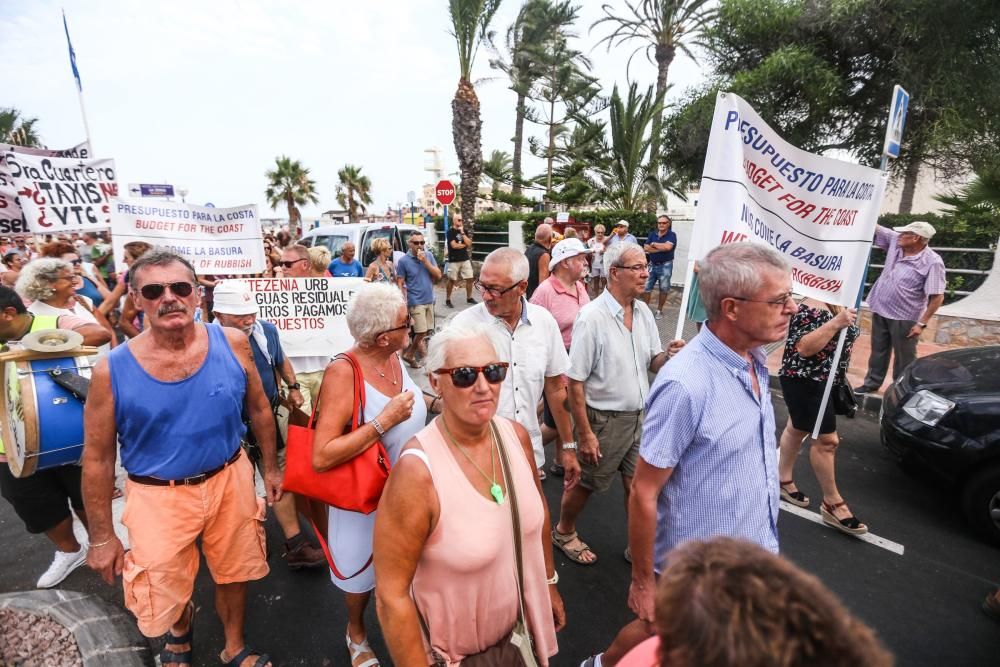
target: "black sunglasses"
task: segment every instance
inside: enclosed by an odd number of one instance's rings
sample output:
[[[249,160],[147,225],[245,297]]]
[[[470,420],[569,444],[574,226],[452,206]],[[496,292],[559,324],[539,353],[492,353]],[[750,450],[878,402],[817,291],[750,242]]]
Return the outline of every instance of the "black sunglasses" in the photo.
[[[172,283],[152,283],[142,286],[139,291],[144,298],[151,300],[155,300],[161,298],[167,288],[176,296],[183,298],[191,295],[193,291],[194,287],[190,282],[174,282]]]
[[[302,261],[308,261],[308,258],[300,258],[300,259],[289,261],[282,261],[278,263],[285,268],[291,268],[295,264]]]
[[[82,259],[76,258],[78,259],[69,260],[72,265],[77,266],[82,264]]]
[[[410,243],[416,246],[423,246],[425,245],[425,241],[417,241],[411,240]]]
[[[476,381],[480,372],[481,372],[489,384],[499,384],[505,379],[509,364],[506,362],[497,362],[481,367],[466,367],[444,368],[434,371],[435,374],[450,374],[453,384],[459,388],[467,388],[472,386]]]

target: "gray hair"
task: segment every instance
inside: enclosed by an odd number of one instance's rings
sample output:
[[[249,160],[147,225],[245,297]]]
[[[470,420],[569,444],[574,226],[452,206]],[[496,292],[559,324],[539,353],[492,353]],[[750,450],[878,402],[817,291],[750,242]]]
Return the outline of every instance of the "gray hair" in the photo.
[[[501,264],[507,267],[511,278],[516,284],[528,279],[529,271],[529,263],[526,255],[522,252],[513,248],[503,247],[490,252],[482,264],[485,265]]]
[[[347,306],[346,320],[350,333],[359,344],[372,345],[378,335],[394,327],[399,308],[407,306],[401,292],[396,286],[384,283],[365,283],[355,292]]]
[[[73,265],[61,259],[55,258],[40,258],[27,263],[21,270],[15,284],[15,290],[23,298],[33,301],[43,301],[52,297],[55,292],[53,285],[62,275],[66,271],[73,272]]]
[[[192,283],[196,288],[198,285],[196,273],[192,264],[182,256],[166,249],[161,247],[155,247],[135,259],[129,270],[129,286],[131,290],[137,290],[139,286],[138,279],[140,272],[149,266],[162,267],[177,263],[182,265],[189,271]]]
[[[546,218],[546,222],[544,222],[537,227],[535,231],[535,241],[540,242],[545,241],[551,238],[553,234],[553,230],[552,225],[548,222],[552,218]]]
[[[310,259],[309,248],[303,245],[295,243],[282,248],[282,252],[292,252],[300,259]]]
[[[610,276],[610,271],[612,267],[621,266],[621,261],[625,254],[634,250],[644,254],[642,247],[637,244],[630,241],[621,241],[610,246],[603,254],[603,265],[606,276]]]
[[[763,270],[789,271],[789,265],[779,252],[769,246],[748,242],[739,242],[721,245],[710,251],[703,259],[698,261],[698,281],[699,293],[705,307],[709,320],[716,320],[721,313],[721,301],[728,297],[750,297],[761,282],[761,274]]]
[[[507,361],[507,347],[494,328],[481,323],[465,324],[458,324],[452,323],[445,329],[434,334],[429,343],[427,355],[425,360],[428,374],[445,367],[448,354],[456,345],[463,347],[467,345],[470,340],[484,338],[490,342],[496,352],[498,360]]]

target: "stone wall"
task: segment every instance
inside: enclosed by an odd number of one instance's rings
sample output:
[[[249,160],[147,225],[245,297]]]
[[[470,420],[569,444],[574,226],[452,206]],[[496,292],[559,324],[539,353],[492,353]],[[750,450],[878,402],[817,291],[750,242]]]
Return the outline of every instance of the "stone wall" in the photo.
[[[935,315],[931,320],[922,337],[924,341],[955,348],[973,347],[989,345],[1000,345],[1000,321],[967,317],[957,317],[945,315]],[[864,307],[861,312],[860,323],[862,331],[868,335],[871,331],[871,315],[868,308]]]

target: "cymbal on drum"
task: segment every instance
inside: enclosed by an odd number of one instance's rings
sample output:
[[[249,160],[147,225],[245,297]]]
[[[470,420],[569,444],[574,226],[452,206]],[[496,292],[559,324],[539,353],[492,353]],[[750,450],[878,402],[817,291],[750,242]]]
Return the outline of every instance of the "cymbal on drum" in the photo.
[[[21,339],[22,346],[27,349],[39,352],[62,352],[76,349],[83,344],[83,336],[75,331],[63,329],[51,329],[33,332],[26,335]]]

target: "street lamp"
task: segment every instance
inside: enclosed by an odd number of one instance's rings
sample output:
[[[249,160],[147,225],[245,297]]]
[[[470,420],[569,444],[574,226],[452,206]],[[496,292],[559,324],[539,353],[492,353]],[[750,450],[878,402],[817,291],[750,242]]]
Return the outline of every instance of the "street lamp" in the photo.
[[[179,187],[177,191],[179,191],[178,192],[182,198],[182,203],[186,203],[186,202],[185,198],[189,191],[189,189],[185,187]]]

